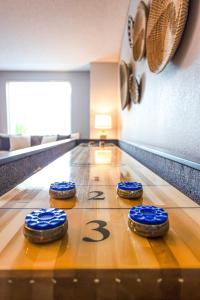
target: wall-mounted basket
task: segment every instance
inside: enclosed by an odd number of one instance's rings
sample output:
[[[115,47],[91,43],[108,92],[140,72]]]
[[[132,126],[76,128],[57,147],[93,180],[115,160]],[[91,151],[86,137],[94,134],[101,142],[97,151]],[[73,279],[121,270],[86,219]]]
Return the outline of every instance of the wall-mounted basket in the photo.
[[[146,5],[143,1],[141,1],[138,6],[136,15],[134,23],[133,34],[133,56],[135,61],[139,61],[145,56],[146,50],[146,33],[147,23],[148,13],[148,9]]]
[[[149,67],[152,72],[157,73],[161,72],[172,58],[174,55],[180,42],[184,29],[188,13],[189,0],[152,0],[148,21],[147,30],[146,46],[147,48],[147,58]]]
[[[138,82],[135,77],[134,74],[131,74],[129,77],[129,93],[131,101],[136,104],[139,103],[140,97],[139,86]]]
[[[126,108],[130,101],[129,100],[129,90],[128,86],[129,74],[129,70],[127,64],[122,60],[120,63],[119,69],[120,73],[120,90],[121,104],[122,110]]]

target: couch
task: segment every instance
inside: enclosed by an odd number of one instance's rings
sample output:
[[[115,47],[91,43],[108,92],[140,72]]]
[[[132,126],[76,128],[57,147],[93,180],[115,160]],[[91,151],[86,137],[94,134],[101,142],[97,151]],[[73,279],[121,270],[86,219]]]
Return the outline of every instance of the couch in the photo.
[[[79,133],[71,133],[73,134],[65,135],[34,135],[30,136],[26,135],[12,135],[0,134],[0,151],[1,153],[11,151],[22,149],[34,146],[37,146],[41,144],[45,144],[47,143],[54,142],[66,139],[74,138],[75,139],[79,139],[80,137]]]

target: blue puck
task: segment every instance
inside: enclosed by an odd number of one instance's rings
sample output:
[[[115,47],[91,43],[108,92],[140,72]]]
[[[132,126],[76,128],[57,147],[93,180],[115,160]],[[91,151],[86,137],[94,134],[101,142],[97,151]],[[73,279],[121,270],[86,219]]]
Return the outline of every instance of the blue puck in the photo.
[[[142,224],[153,225],[157,225],[162,224],[168,221],[168,213],[162,208],[157,207],[153,206],[148,206],[143,205],[139,206],[136,206],[131,208],[128,215],[129,218],[134,221]]]
[[[118,182],[117,188],[121,190],[130,191],[137,191],[142,189],[143,188],[141,183],[135,182],[120,182],[119,184]]]
[[[25,225],[31,229],[38,230],[43,230],[54,229],[62,225],[66,222],[67,218],[67,216],[64,210],[53,208],[49,208],[51,209],[42,209],[36,210],[28,214],[25,219]]]
[[[51,184],[50,186],[50,190],[59,191],[68,191],[74,189],[75,189],[75,183],[73,182],[68,182],[62,181],[64,182],[56,182]]]

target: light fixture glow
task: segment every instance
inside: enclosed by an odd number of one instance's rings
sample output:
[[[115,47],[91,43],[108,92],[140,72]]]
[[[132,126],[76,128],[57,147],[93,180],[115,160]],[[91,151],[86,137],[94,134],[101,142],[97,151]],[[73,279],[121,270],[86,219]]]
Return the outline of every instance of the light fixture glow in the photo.
[[[112,122],[111,115],[105,114],[96,114],[95,117],[95,129],[111,129],[112,127]]]

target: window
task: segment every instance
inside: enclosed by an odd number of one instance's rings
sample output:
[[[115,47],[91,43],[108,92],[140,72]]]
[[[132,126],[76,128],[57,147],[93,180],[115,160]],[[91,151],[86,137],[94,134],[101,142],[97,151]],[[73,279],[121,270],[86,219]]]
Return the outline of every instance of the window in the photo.
[[[7,104],[8,132],[11,134],[44,135],[59,134],[69,134],[71,131],[71,85],[67,82],[7,82],[6,86],[7,98]]]

